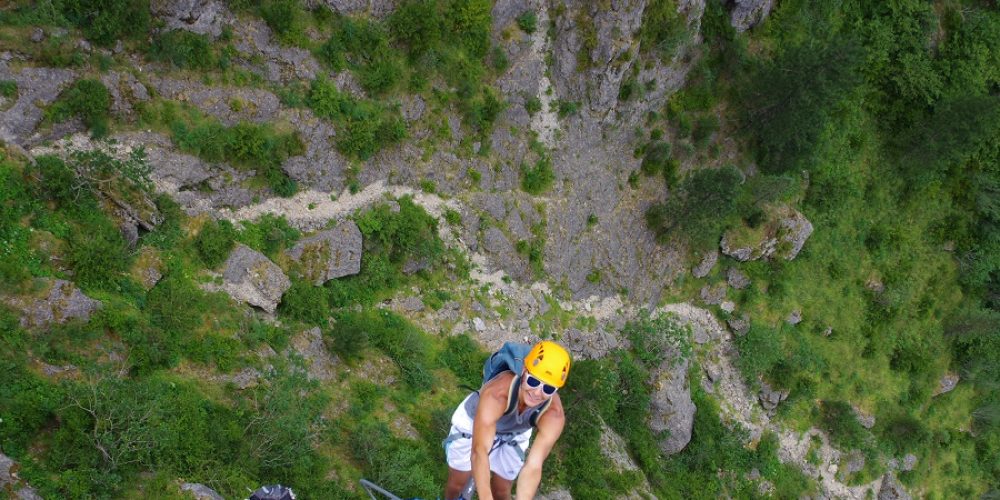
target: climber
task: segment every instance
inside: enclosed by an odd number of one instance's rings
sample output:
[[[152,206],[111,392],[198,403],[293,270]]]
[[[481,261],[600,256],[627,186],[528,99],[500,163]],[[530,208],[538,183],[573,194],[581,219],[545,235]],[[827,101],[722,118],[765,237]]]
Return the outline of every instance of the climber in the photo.
[[[470,394],[453,413],[451,430],[444,443],[449,471],[444,498],[450,500],[459,498],[470,477],[474,479],[476,491],[482,500],[510,499],[513,482],[517,477],[517,499],[533,499],[540,482],[543,463],[561,434],[566,420],[557,390],[565,384],[571,362],[569,353],[555,342],[543,341],[533,345],[507,343],[486,361],[482,388]],[[537,429],[537,435],[529,451],[528,444],[533,429]]]

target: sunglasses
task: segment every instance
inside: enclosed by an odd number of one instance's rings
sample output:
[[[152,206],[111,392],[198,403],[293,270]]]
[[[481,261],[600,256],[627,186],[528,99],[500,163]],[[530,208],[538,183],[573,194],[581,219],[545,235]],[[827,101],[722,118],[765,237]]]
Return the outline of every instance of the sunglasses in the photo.
[[[558,388],[554,386],[544,383],[540,380],[536,378],[529,373],[525,373],[526,378],[525,381],[528,387],[533,389],[538,387],[540,385],[542,386],[542,390],[544,394],[550,396],[556,393]]]

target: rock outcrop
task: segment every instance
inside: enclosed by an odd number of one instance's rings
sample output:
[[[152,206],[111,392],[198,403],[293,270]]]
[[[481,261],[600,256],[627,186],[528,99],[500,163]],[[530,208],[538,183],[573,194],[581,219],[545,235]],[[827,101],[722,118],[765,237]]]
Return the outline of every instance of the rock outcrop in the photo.
[[[769,14],[774,4],[774,0],[734,0],[734,5],[731,11],[730,20],[732,27],[738,32],[744,32],[761,23]]]
[[[215,0],[154,0],[150,2],[151,12],[164,22],[165,28],[169,30],[181,29],[215,38],[221,35],[226,19],[231,19],[232,15],[228,10],[223,2]]]
[[[658,368],[651,373],[651,382],[652,386],[650,428],[655,432],[667,431],[667,435],[658,443],[664,454],[671,455],[679,452],[690,442],[696,408],[691,398],[687,371],[690,361],[681,358],[678,352],[670,351],[664,358]]]
[[[102,306],[101,302],[88,297],[71,282],[59,279],[54,279],[49,283],[48,290],[43,297],[32,298],[18,297],[12,297],[5,299],[6,303],[22,313],[20,320],[21,326],[26,328],[43,327],[54,323],[61,324],[73,319],[88,320],[91,314]]]
[[[35,490],[21,480],[17,474],[19,467],[12,459],[0,452],[0,494],[9,495],[10,498],[15,498],[19,500],[42,500]]]
[[[189,497],[198,500],[224,500],[224,498],[212,489],[202,484],[196,483],[184,483],[179,487],[182,491],[187,493]]]
[[[362,234],[356,223],[348,220],[340,223],[334,228],[301,240],[287,253],[288,257],[298,264],[297,271],[306,279],[318,286],[332,279],[360,273],[362,249]]]
[[[770,210],[771,221],[758,228],[743,228],[731,229],[723,235],[720,246],[723,253],[742,262],[764,258],[782,258],[789,261],[796,257],[813,231],[812,223],[801,213],[791,207],[777,207]]]
[[[262,254],[242,244],[237,244],[235,248],[230,255],[225,265],[223,289],[234,299],[261,308],[270,313],[274,312],[283,294],[292,286],[289,278],[283,273],[279,267]]]
[[[309,379],[322,381],[331,380],[334,376],[338,360],[328,352],[325,346],[320,328],[315,327],[301,333],[292,339],[289,352],[293,352],[302,358],[305,364],[306,372]]]
[[[878,500],[910,500],[911,497],[899,482],[893,472],[887,472],[883,477],[880,489],[877,496]]]

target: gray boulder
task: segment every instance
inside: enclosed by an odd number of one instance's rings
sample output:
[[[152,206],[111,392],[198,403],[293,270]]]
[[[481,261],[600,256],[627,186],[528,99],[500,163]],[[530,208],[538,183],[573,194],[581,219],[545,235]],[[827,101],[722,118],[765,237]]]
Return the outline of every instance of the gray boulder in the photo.
[[[769,14],[774,4],[774,0],[735,0],[730,17],[731,26],[738,32],[743,32],[761,23]]]
[[[802,322],[803,319],[801,309],[796,309],[791,312],[786,319],[787,323],[794,326]]]
[[[700,294],[701,300],[707,304],[714,305],[718,305],[725,299],[728,286],[724,281],[711,286],[706,285],[701,289]]]
[[[750,236],[740,234],[746,232],[746,228],[731,229],[724,234],[720,243],[721,252],[742,262],[764,258],[783,258],[790,261],[796,257],[813,231],[813,226],[803,214],[789,207],[778,207],[770,210],[770,221],[763,226],[763,230],[750,231]]]
[[[5,299],[6,303],[23,313],[20,319],[21,326],[26,328],[43,327],[54,323],[61,324],[73,319],[87,321],[92,313],[102,306],[101,302],[88,297],[71,282],[59,279],[50,281],[47,292],[41,297],[13,297]]]
[[[651,407],[650,428],[657,433],[667,431],[659,443],[660,448],[665,454],[671,455],[679,452],[690,442],[696,408],[691,398],[689,382],[687,375],[689,363],[688,359],[682,359],[677,351],[670,350],[661,362],[657,369],[651,373],[651,386],[655,388],[651,396]]]
[[[185,483],[180,486],[181,490],[188,493],[189,497],[199,500],[224,500],[224,498],[212,489],[204,485],[196,483]]]
[[[861,471],[864,467],[866,462],[864,454],[859,450],[852,450],[844,457],[845,463],[842,470],[847,474],[852,474]]]
[[[274,312],[284,292],[290,288],[291,282],[279,267],[262,254],[242,244],[237,244],[235,248],[230,255],[225,265],[223,289],[234,299],[261,308],[270,313]]]
[[[298,270],[304,278],[319,286],[332,279],[360,273],[362,246],[362,235],[356,223],[349,220],[340,223],[334,228],[301,240],[287,253],[288,257],[298,263]]]
[[[693,276],[697,278],[703,278],[709,274],[716,264],[720,253],[716,250],[712,250],[704,255],[700,263],[692,269]]]
[[[334,12],[344,15],[362,15],[366,14],[375,18],[383,18],[392,12],[400,2],[399,0],[306,0],[307,6],[327,5]]]
[[[934,392],[934,396],[946,393],[954,390],[960,380],[960,376],[956,373],[947,373],[940,379],[938,388]]]
[[[17,99],[12,106],[0,112],[0,141],[10,144],[15,144],[26,147],[33,143],[32,136],[43,115],[43,109],[55,100],[65,85],[72,81],[76,75],[74,71],[66,69],[24,67],[18,72],[11,71],[6,65],[0,64],[0,80],[12,80],[16,82],[18,90]]]
[[[852,406],[852,408],[858,421],[864,428],[868,429],[872,429],[876,422],[876,417],[872,415],[866,413],[856,406]]]
[[[878,500],[910,500],[911,496],[906,491],[896,478],[895,474],[890,471],[886,473],[883,477],[880,489],[877,496]]]
[[[214,38],[221,35],[226,18],[232,18],[231,14],[222,2],[213,0],[154,0],[150,2],[151,12],[163,21],[167,30],[180,29],[200,34],[208,35]]]
[[[750,317],[745,312],[737,318],[735,317],[727,319],[727,324],[736,336],[741,336],[747,334],[750,328]]]
[[[21,500],[43,500],[33,488],[28,485],[24,484],[17,474],[19,467],[12,459],[0,452],[0,493],[6,493],[11,498],[15,498]]]
[[[292,339],[290,351],[302,357],[306,366],[307,377],[312,380],[326,381],[333,379],[335,372],[335,368],[338,363],[337,358],[331,355],[325,346],[320,328],[315,327],[301,333]]]
[[[758,394],[758,398],[762,406],[769,414],[773,412],[782,401],[786,400],[789,394],[788,390],[776,390],[771,388],[766,382],[762,381],[761,384],[761,389]]]
[[[751,284],[748,276],[737,268],[731,267],[727,269],[727,283],[732,287],[736,289],[744,289]]]

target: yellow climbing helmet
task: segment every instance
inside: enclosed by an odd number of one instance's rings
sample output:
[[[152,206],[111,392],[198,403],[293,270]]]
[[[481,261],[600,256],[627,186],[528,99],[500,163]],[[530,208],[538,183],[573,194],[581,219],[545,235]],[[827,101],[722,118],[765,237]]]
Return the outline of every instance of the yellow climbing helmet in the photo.
[[[525,358],[525,367],[530,374],[547,384],[560,388],[564,385],[568,374],[571,362],[569,353],[557,343],[549,341],[542,341],[533,346]]]

